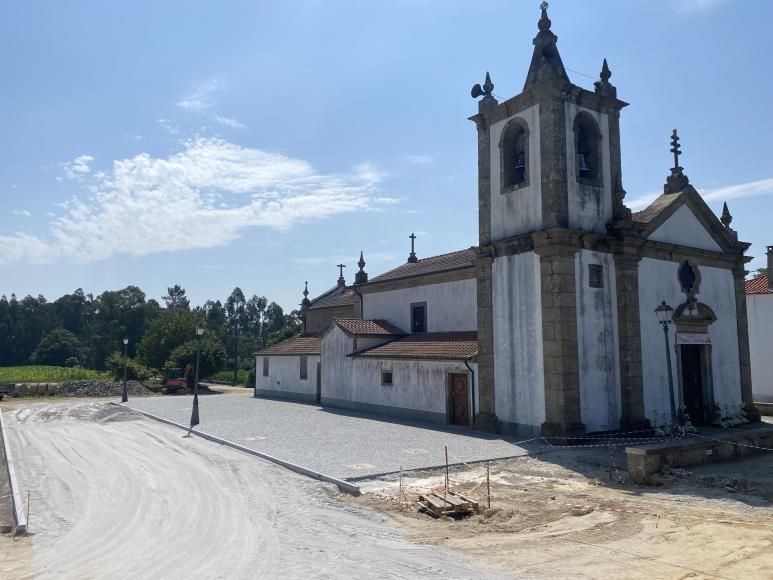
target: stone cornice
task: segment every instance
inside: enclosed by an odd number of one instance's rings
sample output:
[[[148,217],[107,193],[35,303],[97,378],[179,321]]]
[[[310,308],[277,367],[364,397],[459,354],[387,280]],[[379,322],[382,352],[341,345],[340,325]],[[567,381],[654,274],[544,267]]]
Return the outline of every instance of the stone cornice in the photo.
[[[444,283],[476,278],[476,270],[475,266],[471,264],[457,268],[434,273],[420,274],[382,281],[374,281],[358,287],[359,292],[364,295],[374,293],[421,286]]]
[[[551,80],[536,85],[517,95],[490,108],[484,110],[468,118],[478,124],[484,123],[489,125],[508,118],[538,103],[553,99],[557,99],[614,116],[619,116],[619,111],[629,104],[613,97],[592,92],[562,80]]]

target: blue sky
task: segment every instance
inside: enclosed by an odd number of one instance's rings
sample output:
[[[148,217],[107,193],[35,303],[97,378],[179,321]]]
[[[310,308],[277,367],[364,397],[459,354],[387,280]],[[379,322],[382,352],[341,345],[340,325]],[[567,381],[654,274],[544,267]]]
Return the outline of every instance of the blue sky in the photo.
[[[251,2],[151,1],[4,2],[0,7],[0,62],[4,74],[0,94],[0,293],[45,294],[50,300],[79,287],[94,293],[135,283],[158,300],[173,283],[183,285],[194,303],[227,296],[235,285],[293,308],[307,279],[313,295],[335,284],[338,262],[347,263],[346,278],[351,281],[362,249],[371,276],[403,262],[409,250],[408,235],[415,230],[419,257],[470,247],[477,242],[476,133],[467,117],[477,112],[468,90],[490,70],[496,94],[505,99],[520,92],[530,62],[539,1],[313,1]],[[727,199],[740,238],[753,243],[751,269],[763,266],[764,244],[773,244],[772,81],[769,61],[773,4],[764,0],[677,0],[584,1],[554,0],[549,11],[572,82],[590,89],[606,56],[620,98],[632,104],[621,113],[623,172],[628,204],[635,210],[661,189],[671,165],[669,138],[674,126],[681,132],[685,172],[716,212]]]

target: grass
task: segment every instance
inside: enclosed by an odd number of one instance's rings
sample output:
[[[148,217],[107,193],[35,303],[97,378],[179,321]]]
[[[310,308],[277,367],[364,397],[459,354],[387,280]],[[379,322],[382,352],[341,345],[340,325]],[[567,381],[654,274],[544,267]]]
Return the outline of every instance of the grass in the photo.
[[[0,367],[0,383],[40,383],[61,382],[67,380],[82,380],[89,379],[110,380],[111,376],[109,373],[88,369],[38,365],[28,365],[24,366],[16,366]]]
[[[225,370],[211,375],[203,380],[214,382],[231,384],[233,380],[233,370]],[[246,385],[248,378],[249,371],[241,369],[239,369],[237,375],[237,384]]]

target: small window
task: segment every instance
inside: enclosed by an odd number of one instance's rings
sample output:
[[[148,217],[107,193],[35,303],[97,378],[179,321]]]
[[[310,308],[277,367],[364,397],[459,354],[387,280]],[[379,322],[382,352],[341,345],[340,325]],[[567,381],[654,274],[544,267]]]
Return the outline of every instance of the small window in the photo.
[[[308,380],[308,361],[307,356],[300,356],[300,380]]]
[[[426,317],[427,306],[426,308],[426,303],[412,304],[411,307],[411,325],[412,333],[425,333],[427,328]]]
[[[592,288],[604,288],[603,277],[603,266],[598,264],[591,264],[588,266],[589,286]]]
[[[503,193],[515,189],[528,185],[528,132],[527,125],[520,119],[515,118],[511,121],[503,133],[500,144],[501,154],[501,187]]]
[[[269,375],[269,358],[267,357],[263,357],[263,366],[262,373],[264,377],[268,377]]]
[[[393,386],[393,374],[392,370],[382,370],[382,386]]]

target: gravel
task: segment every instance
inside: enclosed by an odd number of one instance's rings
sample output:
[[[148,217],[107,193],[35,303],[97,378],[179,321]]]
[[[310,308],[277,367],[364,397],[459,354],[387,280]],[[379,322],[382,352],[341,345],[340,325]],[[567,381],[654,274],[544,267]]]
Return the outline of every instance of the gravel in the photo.
[[[109,397],[122,395],[123,386],[122,383],[118,383],[100,380],[70,380],[63,383],[56,393],[60,396],[69,397]],[[144,387],[140,382],[134,381],[127,381],[127,388],[129,396],[137,396],[150,395],[151,391]]]

